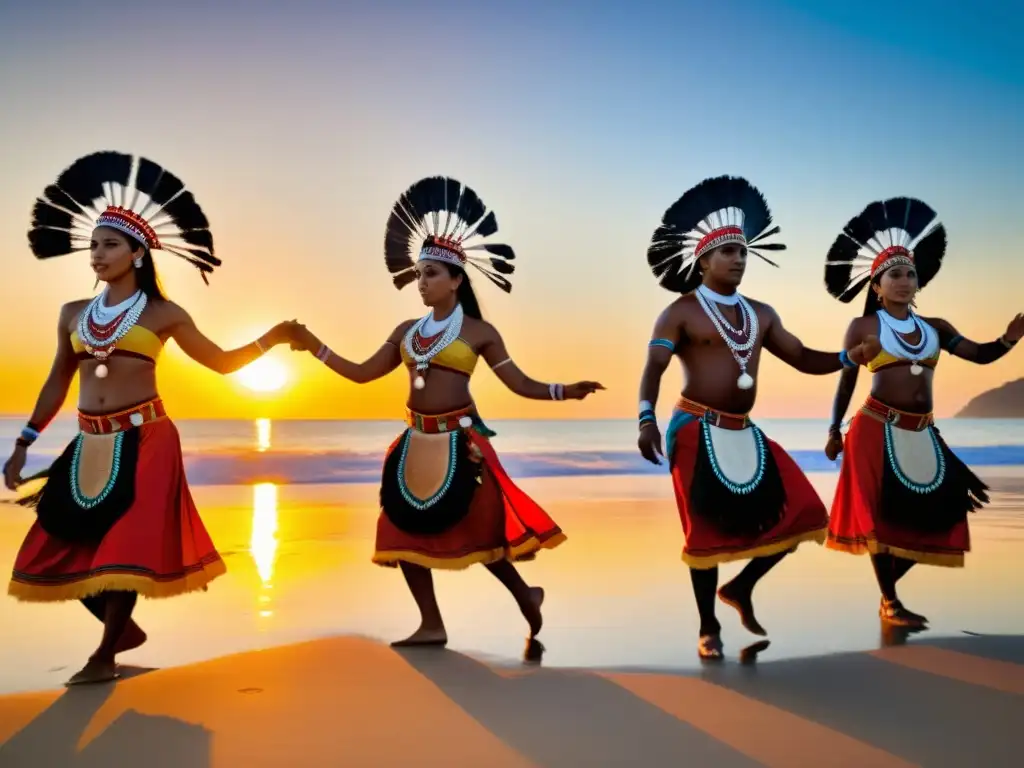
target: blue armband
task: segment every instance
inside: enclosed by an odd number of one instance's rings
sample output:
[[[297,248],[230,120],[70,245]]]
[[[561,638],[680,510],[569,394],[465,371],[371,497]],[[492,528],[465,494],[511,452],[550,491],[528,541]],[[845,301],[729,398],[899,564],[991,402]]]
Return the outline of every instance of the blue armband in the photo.
[[[952,353],[957,345],[964,340],[964,336],[960,335],[954,335],[948,342],[946,346],[947,352]]]
[[[675,345],[670,341],[666,339],[662,338],[658,338],[650,341],[648,347],[662,347],[667,349],[670,351],[674,351]]]
[[[850,358],[848,353],[846,350],[842,350],[839,354],[839,359],[843,367],[846,368],[857,367],[857,364],[853,362]]]

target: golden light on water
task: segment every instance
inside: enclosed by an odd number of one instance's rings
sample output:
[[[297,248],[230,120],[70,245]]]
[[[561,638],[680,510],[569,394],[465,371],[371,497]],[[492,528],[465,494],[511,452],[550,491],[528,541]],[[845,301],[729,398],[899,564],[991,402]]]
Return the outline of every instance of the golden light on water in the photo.
[[[256,443],[257,451],[261,452],[265,452],[271,447],[272,427],[272,421],[268,418],[259,418],[255,420],[256,436]]]
[[[278,497],[277,486],[273,483],[258,483],[253,486],[253,506],[252,529],[250,544],[250,551],[260,579],[264,593],[259,596],[258,600],[261,605],[268,606],[271,598],[264,592],[273,588],[274,567],[279,543],[276,537],[278,526]],[[272,616],[274,612],[265,606],[258,614],[264,618]]]

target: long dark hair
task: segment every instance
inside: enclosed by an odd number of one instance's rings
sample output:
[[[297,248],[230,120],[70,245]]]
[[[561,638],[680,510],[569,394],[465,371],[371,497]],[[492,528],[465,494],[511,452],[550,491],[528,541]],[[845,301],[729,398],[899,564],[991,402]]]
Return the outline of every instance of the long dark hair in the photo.
[[[462,280],[457,289],[456,297],[463,309],[464,315],[479,320],[483,320],[481,309],[468,274],[462,268],[443,262],[442,263],[453,278],[462,275]]]
[[[137,268],[133,267],[138,288],[146,295],[149,300],[162,300],[166,302],[167,298],[164,293],[155,267],[155,263],[149,248],[137,243],[132,240],[128,240],[133,249],[133,259],[138,258],[139,250],[143,251],[141,266]]]

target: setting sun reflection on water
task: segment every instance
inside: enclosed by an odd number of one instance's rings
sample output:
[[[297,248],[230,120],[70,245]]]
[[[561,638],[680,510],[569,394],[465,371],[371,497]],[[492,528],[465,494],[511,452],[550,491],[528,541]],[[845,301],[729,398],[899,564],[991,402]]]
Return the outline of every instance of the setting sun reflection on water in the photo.
[[[267,592],[273,589],[273,576],[279,541],[276,536],[278,528],[278,489],[274,483],[259,483],[253,486],[253,501],[252,530],[250,540],[250,551],[261,582],[261,589],[258,601],[263,607],[260,611],[260,616],[266,618],[274,615],[270,607],[271,600]]]

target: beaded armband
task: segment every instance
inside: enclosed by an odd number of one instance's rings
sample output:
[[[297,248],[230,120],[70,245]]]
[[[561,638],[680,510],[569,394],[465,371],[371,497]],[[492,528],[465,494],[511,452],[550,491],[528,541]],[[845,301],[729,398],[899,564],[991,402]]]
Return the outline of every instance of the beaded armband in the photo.
[[[36,441],[40,435],[40,431],[29,424],[25,424],[15,442],[17,446],[27,448],[31,446]]]
[[[550,399],[557,401],[564,400],[564,384],[549,384],[549,391]]]
[[[955,335],[947,342],[946,349],[951,354],[957,346],[964,340],[964,336],[960,335]]]
[[[675,347],[674,343],[667,339],[661,338],[657,338],[652,340],[648,343],[649,348],[661,347],[667,349],[671,352],[674,351]]]
[[[844,368],[848,368],[857,367],[857,364],[852,361],[847,351],[843,349],[839,354],[839,359],[841,363]]]
[[[322,362],[326,364],[328,360],[333,353],[325,344],[321,344],[321,345],[316,354],[316,358]]]
[[[640,429],[649,424],[657,425],[657,421],[653,405],[650,401],[642,400],[639,405],[639,410],[638,425]]]

